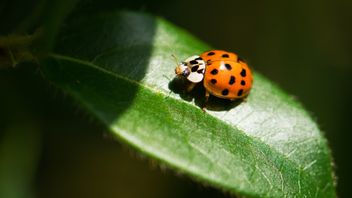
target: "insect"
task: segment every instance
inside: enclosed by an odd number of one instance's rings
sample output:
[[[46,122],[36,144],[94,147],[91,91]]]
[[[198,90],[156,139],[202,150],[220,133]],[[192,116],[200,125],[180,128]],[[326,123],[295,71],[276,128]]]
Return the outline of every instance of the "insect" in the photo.
[[[225,99],[234,100],[243,98],[247,96],[252,88],[253,78],[251,71],[246,62],[234,53],[221,50],[211,50],[205,52],[200,55],[195,55],[188,58],[176,66],[175,72],[180,78],[185,78],[190,82],[187,88],[188,93],[194,88],[196,84],[202,82],[205,89],[205,105],[210,95]]]

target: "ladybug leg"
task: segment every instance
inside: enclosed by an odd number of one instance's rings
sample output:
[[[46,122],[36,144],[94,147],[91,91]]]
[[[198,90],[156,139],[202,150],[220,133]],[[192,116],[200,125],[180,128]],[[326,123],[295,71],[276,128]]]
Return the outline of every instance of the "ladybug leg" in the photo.
[[[205,94],[205,103],[207,103],[210,95],[210,94],[206,89]]]
[[[205,113],[206,107],[206,105],[210,96],[210,94],[206,89],[205,94],[205,100],[202,107],[202,109]]]
[[[187,93],[188,92],[192,91],[196,84],[197,83],[190,83],[186,89]]]

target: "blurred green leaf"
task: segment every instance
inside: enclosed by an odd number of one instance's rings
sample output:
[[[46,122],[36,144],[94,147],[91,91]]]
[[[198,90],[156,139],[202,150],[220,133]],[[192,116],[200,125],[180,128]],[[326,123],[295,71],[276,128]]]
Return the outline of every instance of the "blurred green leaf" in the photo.
[[[202,100],[201,88],[190,94],[183,94],[177,81],[173,80],[175,64],[170,55],[175,53],[181,60],[193,54],[198,54],[211,48],[185,32],[162,19],[143,14],[128,12],[117,12],[73,18],[59,36],[58,47],[41,68],[43,75],[52,83],[77,100],[79,104],[104,123],[116,137],[140,151],[180,172],[185,173],[202,182],[211,184],[232,193],[255,197],[335,197],[334,178],[331,165],[332,161],[326,142],[313,120],[301,105],[261,75],[255,72],[255,78],[253,90],[246,101],[234,104],[214,99],[210,104],[210,109],[204,114],[197,104]]]
[[[50,1],[42,2],[46,4],[45,5],[42,15],[43,20],[41,26],[43,32],[42,34],[42,38],[39,39],[36,44],[37,44],[37,48],[42,52],[47,53],[45,52],[51,51],[55,43],[56,37],[61,27],[64,20],[70,13],[74,8],[78,0],[53,0],[55,1]]]

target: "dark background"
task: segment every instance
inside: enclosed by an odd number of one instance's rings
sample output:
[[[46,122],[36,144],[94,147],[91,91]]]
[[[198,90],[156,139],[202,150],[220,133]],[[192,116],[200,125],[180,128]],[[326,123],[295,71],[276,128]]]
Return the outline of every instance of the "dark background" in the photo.
[[[84,1],[77,4],[74,10],[83,10],[87,12],[94,10],[112,10],[119,9],[143,11],[161,16],[187,30],[215,48],[237,52],[246,59],[255,70],[262,73],[292,95],[296,96],[317,121],[328,140],[333,154],[338,182],[338,197],[348,197],[351,193],[351,162],[350,158],[351,140],[350,113],[352,109],[351,101],[352,47],[351,37],[352,33],[352,2],[340,0],[335,1],[323,0],[298,1],[289,2],[276,0],[266,1],[253,0],[249,1],[234,1],[228,0],[206,1],[197,0],[187,1],[134,1],[130,3],[104,0],[104,1]],[[209,187],[198,184],[183,176],[158,166],[113,140],[105,133],[105,129],[94,121],[91,117],[76,107],[73,101],[54,87],[45,83],[34,70],[18,68],[13,70],[0,70],[0,168],[0,192],[9,197],[68,197],[217,197],[229,196]],[[7,35],[24,16],[37,11],[32,4],[19,1],[5,1],[0,6],[1,35]],[[8,154],[1,152],[11,148],[14,153]],[[27,25],[22,23],[22,29]]]

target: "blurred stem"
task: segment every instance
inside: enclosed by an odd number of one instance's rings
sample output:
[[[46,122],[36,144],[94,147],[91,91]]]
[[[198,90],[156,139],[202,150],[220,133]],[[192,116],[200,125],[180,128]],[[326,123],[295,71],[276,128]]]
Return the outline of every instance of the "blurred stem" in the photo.
[[[56,37],[64,20],[74,8],[78,0],[52,0],[54,1],[41,0],[32,13],[25,21],[18,25],[16,32],[25,32],[27,31],[36,25],[42,27],[31,35],[25,35],[16,33],[6,36],[0,37],[0,69],[7,68],[16,67],[19,63],[31,61],[39,62],[36,60],[49,53],[53,49],[56,39]]]
[[[14,67],[19,63],[31,61],[35,61],[35,57],[31,51],[31,47],[34,41],[35,40],[40,37],[41,31],[39,30],[34,33],[35,34],[29,35],[11,35],[3,37],[0,37],[0,69],[5,68]]]
[[[39,128],[35,122],[26,121],[25,123],[15,124],[8,127],[3,132],[0,141],[0,197],[13,198],[22,198],[33,197],[32,187],[35,174],[37,168],[37,164],[40,151],[40,137]]]

